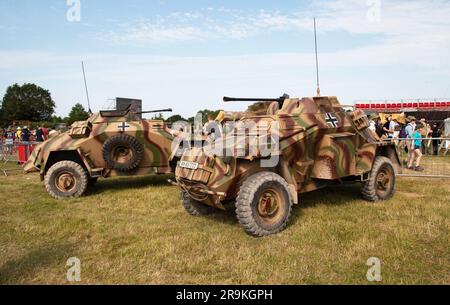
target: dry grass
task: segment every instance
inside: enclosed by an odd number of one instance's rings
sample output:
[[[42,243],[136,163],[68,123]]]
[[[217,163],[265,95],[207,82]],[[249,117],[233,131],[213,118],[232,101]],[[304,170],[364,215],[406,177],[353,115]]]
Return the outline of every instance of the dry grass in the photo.
[[[315,283],[366,283],[367,259],[374,256],[382,260],[382,284],[441,283],[450,284],[449,221],[450,211],[449,198],[450,184],[448,180],[431,180],[404,178],[398,180],[396,196],[389,202],[372,204],[360,199],[358,185],[331,188],[325,191],[312,192],[301,197],[301,206],[294,208],[289,227],[279,235],[258,239],[247,236],[239,226],[232,211],[196,218],[185,213],[178,200],[178,190],[164,182],[167,177],[141,177],[129,179],[102,180],[83,198],[57,202],[49,197],[36,175],[23,176],[17,173],[5,178],[0,176],[0,283],[7,284],[36,283],[49,283],[66,284],[66,259],[74,256],[80,258],[82,265],[82,283],[217,284],[292,284]]]

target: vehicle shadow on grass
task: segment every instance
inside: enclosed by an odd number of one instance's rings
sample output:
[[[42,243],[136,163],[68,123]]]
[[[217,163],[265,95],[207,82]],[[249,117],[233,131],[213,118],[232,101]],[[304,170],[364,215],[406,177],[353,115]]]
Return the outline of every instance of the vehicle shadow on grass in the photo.
[[[361,199],[361,186],[358,184],[348,184],[344,185],[335,185],[319,190],[299,195],[299,205],[294,206],[292,210],[290,222],[291,225],[295,224],[303,214],[305,209],[313,208],[319,204],[323,204],[333,206],[345,205],[352,201]],[[237,225],[238,221],[235,213],[234,202],[230,202],[225,205],[226,211],[217,210],[213,214],[205,216],[220,222],[231,225]]]
[[[30,251],[24,255],[17,257],[6,262],[0,266],[0,284],[16,284],[31,281],[41,269],[54,265],[60,266],[61,272],[61,278],[64,279],[65,275],[66,262],[69,257],[74,256],[73,254],[77,252],[74,244],[58,244],[47,247],[40,248]]]
[[[290,223],[293,225],[301,218],[305,210],[323,204],[327,206],[337,206],[349,204],[350,202],[361,199],[361,185],[357,183],[352,184],[336,185],[329,186],[325,188],[310,192],[299,195],[299,205],[293,207]]]
[[[87,196],[100,194],[105,191],[110,189],[119,190],[134,188],[143,188],[151,186],[169,186],[168,179],[173,179],[173,175],[167,174],[169,175],[151,175],[147,176],[127,177],[117,177],[105,179],[99,179],[95,185],[88,187],[86,194]]]

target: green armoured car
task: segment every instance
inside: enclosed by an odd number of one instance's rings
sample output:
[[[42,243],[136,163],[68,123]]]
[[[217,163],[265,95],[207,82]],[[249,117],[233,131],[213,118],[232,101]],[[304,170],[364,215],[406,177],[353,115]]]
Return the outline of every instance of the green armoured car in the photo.
[[[185,209],[192,215],[199,215],[209,213],[214,209],[224,209],[224,203],[234,202],[238,220],[246,232],[255,236],[263,236],[280,232],[287,224],[293,204],[299,204],[299,194],[316,190],[337,182],[358,181],[362,183],[362,196],[369,201],[386,200],[392,197],[394,192],[395,174],[401,169],[397,147],[393,141],[378,142],[375,134],[370,130],[367,117],[363,111],[345,112],[336,97],[291,98],[284,96],[278,99],[240,99],[224,98],[224,101],[262,101],[270,103],[266,113],[262,115],[245,115],[238,121],[246,127],[242,129],[237,127],[203,147],[196,147],[184,152],[176,168],[176,181],[172,182],[181,188],[181,201]],[[274,147],[268,150],[256,142],[268,137],[275,140]],[[222,154],[212,146],[220,147]],[[232,153],[240,149],[240,154]]]

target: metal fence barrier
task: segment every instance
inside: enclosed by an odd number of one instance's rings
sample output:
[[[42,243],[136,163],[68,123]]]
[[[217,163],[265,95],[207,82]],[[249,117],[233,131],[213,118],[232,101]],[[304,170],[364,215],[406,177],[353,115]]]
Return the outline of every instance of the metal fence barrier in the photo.
[[[450,178],[450,138],[424,138],[420,140],[421,145],[420,150],[421,155],[420,166],[417,170],[416,165],[416,160],[419,156],[416,154],[412,155],[411,152],[415,149],[411,149],[413,144],[413,139],[407,138],[396,139],[400,151],[402,168],[402,173],[397,175],[400,176],[411,177]],[[414,158],[413,163],[409,162]],[[412,164],[412,167],[407,166]]]
[[[21,171],[21,168],[13,167],[13,165],[22,165],[25,163],[37,144],[36,142],[25,142],[19,143],[15,142],[11,144],[6,141],[0,143],[0,171],[7,177],[9,172],[17,171]]]

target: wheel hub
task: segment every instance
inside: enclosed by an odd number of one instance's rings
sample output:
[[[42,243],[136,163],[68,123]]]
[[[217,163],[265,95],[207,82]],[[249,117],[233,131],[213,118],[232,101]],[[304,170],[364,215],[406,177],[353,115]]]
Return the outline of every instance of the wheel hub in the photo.
[[[390,180],[389,176],[384,172],[386,171],[381,171],[378,176],[377,179],[377,188],[381,190],[385,190],[388,188]]]
[[[393,176],[392,178],[393,173],[387,169],[385,168],[381,168],[376,177],[375,183],[376,191],[379,195],[383,196],[390,192]]]
[[[114,149],[112,153],[113,154],[113,158],[116,162],[121,163],[126,163],[132,159],[133,155],[133,154],[132,150],[128,147],[123,146],[119,146]]]
[[[72,190],[75,186],[76,182],[76,180],[73,174],[68,172],[63,172],[57,177],[56,182],[56,187],[62,192],[68,192]]]
[[[277,212],[279,208],[279,202],[280,198],[279,198],[278,194],[271,190],[264,192],[261,196],[258,203],[258,212],[260,216],[265,218],[269,218],[275,215]]]

